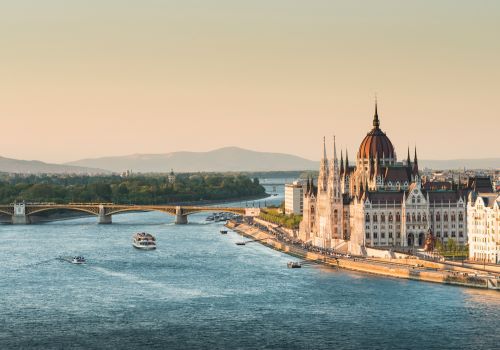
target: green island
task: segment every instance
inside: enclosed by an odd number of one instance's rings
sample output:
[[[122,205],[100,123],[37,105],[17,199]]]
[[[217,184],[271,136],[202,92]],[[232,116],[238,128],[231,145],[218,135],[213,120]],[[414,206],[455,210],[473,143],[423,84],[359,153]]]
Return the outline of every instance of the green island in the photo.
[[[82,175],[14,175],[4,174],[0,175],[0,203],[5,204],[24,201],[29,202],[51,202],[64,204],[74,202],[109,202],[125,204],[168,204],[184,202],[213,201],[220,201],[237,199],[265,197],[265,190],[257,178],[252,179],[242,174],[200,173],[191,174],[185,173],[176,175],[174,179],[170,178],[168,174],[135,175],[124,177],[117,175],[86,176]]]

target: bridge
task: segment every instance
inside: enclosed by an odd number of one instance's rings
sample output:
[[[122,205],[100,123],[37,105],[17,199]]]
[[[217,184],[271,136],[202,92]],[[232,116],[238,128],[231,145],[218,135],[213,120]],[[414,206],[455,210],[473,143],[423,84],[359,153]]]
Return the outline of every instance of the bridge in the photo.
[[[40,222],[40,216],[55,211],[70,211],[97,216],[99,224],[112,224],[112,214],[131,212],[145,212],[156,211],[175,216],[175,224],[188,224],[187,216],[191,214],[202,212],[225,212],[248,216],[257,216],[260,209],[256,208],[228,207],[190,206],[154,205],[129,205],[109,203],[74,203],[66,204],[44,203],[15,203],[8,205],[0,205],[0,214],[11,218],[11,224],[28,224]]]

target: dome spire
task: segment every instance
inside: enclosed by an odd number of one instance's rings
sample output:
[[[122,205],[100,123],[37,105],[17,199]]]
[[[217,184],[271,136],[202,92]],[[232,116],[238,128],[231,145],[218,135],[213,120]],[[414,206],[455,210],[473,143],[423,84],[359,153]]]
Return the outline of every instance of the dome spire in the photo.
[[[377,97],[375,94],[375,112],[374,116],[373,123],[374,128],[379,128],[380,124],[378,113],[378,104]]]

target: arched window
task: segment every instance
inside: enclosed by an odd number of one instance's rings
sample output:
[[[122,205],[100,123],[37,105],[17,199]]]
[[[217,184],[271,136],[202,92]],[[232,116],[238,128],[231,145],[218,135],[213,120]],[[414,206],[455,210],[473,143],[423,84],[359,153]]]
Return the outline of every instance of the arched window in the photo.
[[[421,220],[421,215],[419,212],[417,216],[417,221],[420,222]]]
[[[456,216],[455,212],[452,212],[451,215],[451,221],[455,221],[456,220]]]
[[[414,212],[412,215],[412,221],[415,222],[416,221],[416,217]]]
[[[440,213],[438,211],[436,214],[436,221],[440,221],[441,219]]]
[[[459,214],[459,221],[463,221],[463,214],[461,211]]]
[[[365,216],[365,222],[370,222],[370,215],[367,213]]]
[[[396,221],[399,222],[401,221],[401,218],[399,213],[400,212],[396,213]]]
[[[443,221],[448,221],[448,214],[449,213],[445,212],[443,217]]]
[[[381,215],[381,222],[385,222],[385,215],[383,212]]]
[[[338,210],[334,210],[334,222],[337,223],[338,221]]]
[[[407,221],[409,222],[413,221],[411,220],[411,216],[409,213],[407,216]]]
[[[393,217],[392,213],[389,213],[388,220],[389,222],[393,222]]]
[[[375,214],[373,214],[373,222],[377,222],[378,220],[377,219],[377,215]]]
[[[423,221],[426,222],[427,220],[426,214],[424,213],[422,217]]]

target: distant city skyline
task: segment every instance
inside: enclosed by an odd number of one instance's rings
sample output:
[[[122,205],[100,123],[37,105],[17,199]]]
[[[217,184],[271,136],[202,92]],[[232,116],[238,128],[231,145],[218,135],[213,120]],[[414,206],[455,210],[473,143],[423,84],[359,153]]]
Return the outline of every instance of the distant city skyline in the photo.
[[[416,145],[420,159],[451,159],[499,157],[500,42],[497,37],[500,30],[500,2],[433,1],[409,2],[394,1],[364,2],[270,0],[246,2],[223,0],[204,2],[90,0],[69,2],[22,0],[0,4],[0,113],[3,132],[0,141],[0,156],[60,163],[86,158],[144,153],[166,153],[178,151],[207,151],[230,145],[258,151],[287,153],[313,160],[319,160],[324,135],[330,146],[335,133],[338,148],[347,149],[354,159],[361,140],[371,128],[375,93],[378,97],[381,127],[393,141],[399,161]]]

